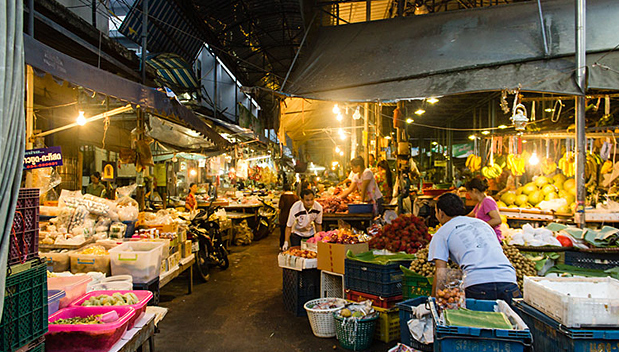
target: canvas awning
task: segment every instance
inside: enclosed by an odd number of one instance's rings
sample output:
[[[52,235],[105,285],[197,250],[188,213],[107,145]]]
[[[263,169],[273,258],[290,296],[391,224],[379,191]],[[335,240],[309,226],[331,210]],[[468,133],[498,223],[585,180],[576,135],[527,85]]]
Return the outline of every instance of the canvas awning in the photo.
[[[342,101],[383,101],[520,88],[525,91],[531,91],[566,94],[580,94],[572,77],[575,70],[574,56],[575,10],[572,0],[552,0],[542,2],[549,52],[545,54],[537,3],[532,2],[385,20],[321,28],[312,46],[303,50],[308,56],[299,64],[285,92],[293,95],[307,98]],[[589,0],[587,6],[588,89],[619,89],[619,53],[613,51],[617,44],[619,8],[615,0]]]
[[[26,63],[53,76],[96,92],[106,95],[142,108],[154,115],[195,130],[223,151],[231,148],[232,144],[212,129],[190,110],[173,99],[168,98],[164,92],[129,80],[87,64],[54,49],[39,42],[28,35],[24,35],[24,42]]]

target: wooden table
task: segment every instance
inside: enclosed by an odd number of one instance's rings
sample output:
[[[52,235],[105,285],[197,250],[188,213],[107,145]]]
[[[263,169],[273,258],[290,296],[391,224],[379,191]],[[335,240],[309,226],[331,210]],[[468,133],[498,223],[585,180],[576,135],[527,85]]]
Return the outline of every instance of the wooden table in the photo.
[[[149,343],[149,352],[154,352],[155,350],[154,336],[155,330],[155,314],[149,313],[147,312],[137,321],[132,329],[126,331],[121,338],[108,352],[141,352],[144,344]]]
[[[196,261],[195,254],[191,254],[189,257],[181,259],[178,265],[164,273],[161,274],[159,278],[159,287],[160,289],[170,282],[172,280],[180,275],[183,271],[189,270],[188,287],[188,294],[192,294],[193,284],[193,265]]]
[[[323,230],[328,231],[330,226],[337,228],[338,220],[345,221],[355,228],[364,230],[371,225],[370,223],[374,217],[372,213],[352,213],[354,214],[346,213],[324,213],[323,216]]]

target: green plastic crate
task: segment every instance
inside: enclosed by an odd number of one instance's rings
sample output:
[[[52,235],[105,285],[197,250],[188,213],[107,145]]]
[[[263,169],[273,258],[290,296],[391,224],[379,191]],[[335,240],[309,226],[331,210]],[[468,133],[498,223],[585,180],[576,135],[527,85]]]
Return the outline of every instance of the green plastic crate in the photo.
[[[413,276],[403,275],[402,280],[402,295],[404,300],[424,296],[431,296],[432,290],[432,285],[429,279],[421,276]]]
[[[45,262],[35,259],[24,264],[14,266],[9,269],[9,275],[6,280],[4,305],[0,327],[0,351],[11,352],[44,335],[48,330],[47,289],[47,275]]]

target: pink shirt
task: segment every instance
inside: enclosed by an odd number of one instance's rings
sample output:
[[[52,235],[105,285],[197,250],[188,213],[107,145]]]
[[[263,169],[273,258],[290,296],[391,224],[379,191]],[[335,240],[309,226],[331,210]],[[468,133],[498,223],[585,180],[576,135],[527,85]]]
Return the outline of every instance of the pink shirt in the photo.
[[[475,217],[487,223],[492,217],[488,214],[493,210],[498,211],[498,206],[494,199],[490,197],[485,197],[482,202],[476,205],[474,209]],[[502,239],[502,233],[500,229],[500,225],[494,227],[495,232],[499,241]]]

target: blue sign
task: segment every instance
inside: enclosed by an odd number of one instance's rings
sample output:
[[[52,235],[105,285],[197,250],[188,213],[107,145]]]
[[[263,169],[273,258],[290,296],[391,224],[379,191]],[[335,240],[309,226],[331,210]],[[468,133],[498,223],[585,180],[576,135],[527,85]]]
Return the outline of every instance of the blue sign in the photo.
[[[27,150],[25,151],[24,160],[23,166],[24,170],[27,170],[39,168],[59,166],[63,165],[61,147],[59,146],[55,146],[53,147]]]

